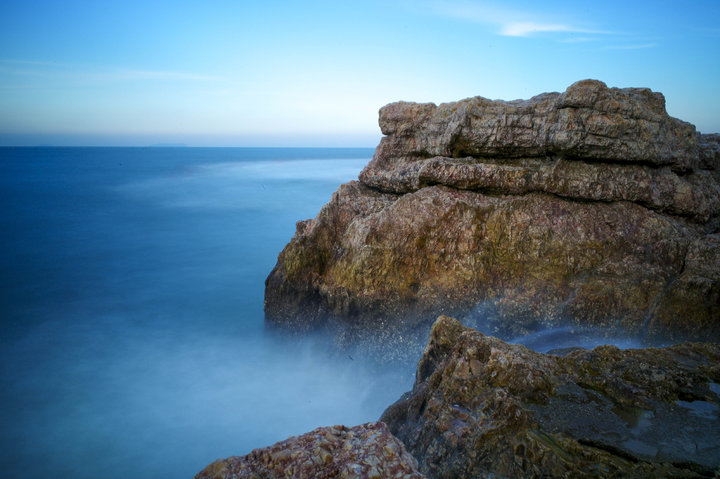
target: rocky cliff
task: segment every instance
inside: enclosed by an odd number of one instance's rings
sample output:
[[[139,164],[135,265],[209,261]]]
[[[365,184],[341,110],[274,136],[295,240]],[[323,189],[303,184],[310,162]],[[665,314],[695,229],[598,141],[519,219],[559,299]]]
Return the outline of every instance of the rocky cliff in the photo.
[[[433,326],[430,341],[419,364],[413,389],[385,411],[381,419],[419,461],[421,471],[433,478],[495,477],[711,477],[720,465],[720,344],[686,343],[663,349],[622,350],[612,346],[602,346],[589,351],[577,350],[564,356],[544,355],[464,327],[454,319],[441,316]]]
[[[647,339],[720,339],[720,136],[698,134],[692,125],[666,115],[663,95],[643,88],[610,89],[600,81],[586,80],[571,85],[564,93],[548,93],[523,101],[494,101],[479,97],[441,105],[397,102],[380,109],[380,127],[385,136],[358,180],[342,185],[314,219],[298,222],[296,234],[281,253],[266,282],[265,308],[267,323],[299,330],[330,324],[399,337],[406,331],[426,331],[438,314],[451,314],[472,324],[482,322],[495,335],[511,337],[553,325],[568,324],[615,329]]]

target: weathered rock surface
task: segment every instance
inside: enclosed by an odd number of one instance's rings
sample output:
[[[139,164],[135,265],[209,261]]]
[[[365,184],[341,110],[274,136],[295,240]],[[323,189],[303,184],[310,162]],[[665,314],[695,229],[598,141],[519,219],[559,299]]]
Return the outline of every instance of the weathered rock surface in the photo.
[[[720,172],[720,134],[716,133],[712,134],[698,134],[699,156],[699,166],[704,169],[713,171],[717,179],[717,176]]]
[[[720,340],[720,135],[698,135],[692,125],[667,116],[662,95],[646,89],[616,89],[588,79],[571,85],[564,93],[543,94],[526,101],[493,101],[478,97],[446,104],[393,103],[380,110],[380,125],[385,136],[358,181],[342,185],[315,219],[299,222],[295,236],[280,255],[266,282],[265,310],[268,323],[305,330],[328,323],[400,337],[403,330],[427,330],[437,314],[450,314],[467,321],[486,321],[492,333],[506,338],[558,324],[613,328],[648,339]]]
[[[445,478],[484,477],[712,477],[720,464],[720,343],[685,343],[662,349],[622,350],[612,346],[603,346],[590,350],[575,350],[563,357],[536,353],[520,345],[513,345],[462,326],[455,319],[440,317],[433,326],[430,340],[419,364],[413,389],[385,411],[381,419],[419,461],[420,468],[428,477]]]
[[[415,161],[398,169],[374,173],[370,168],[364,170],[361,177],[366,184],[400,193],[412,192],[426,186],[439,184],[465,190],[484,190],[501,194],[520,195],[535,192],[544,192],[570,199],[607,202],[628,201],[640,204],[650,209],[686,217],[704,223],[720,211],[717,184],[708,170],[680,176],[667,167],[659,168],[637,165],[622,165],[591,163],[558,158],[531,158],[507,160],[487,159],[434,157],[429,159]]]
[[[297,437],[292,437],[266,448],[254,450],[246,456],[234,457],[215,461],[198,474],[194,479],[229,479],[252,478],[276,479],[285,478],[309,479],[338,478],[385,478],[420,479],[424,477],[417,469],[417,462],[390,432],[385,424],[377,421],[349,428],[343,426],[323,427]]]
[[[644,88],[609,89],[604,83],[593,80],[584,80],[571,85],[563,94],[549,93],[539,95],[529,100],[495,101],[477,97],[441,105],[400,102],[388,105],[380,111],[380,128],[386,138],[382,146],[406,156],[498,157],[502,158],[559,156],[672,166],[676,170],[690,170],[697,151],[694,126],[667,116],[663,94]]]

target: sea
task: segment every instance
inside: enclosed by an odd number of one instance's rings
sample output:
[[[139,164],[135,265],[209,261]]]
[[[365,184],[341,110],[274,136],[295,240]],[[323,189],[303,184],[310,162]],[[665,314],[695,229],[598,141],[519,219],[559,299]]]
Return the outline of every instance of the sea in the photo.
[[[378,419],[383,410],[412,385],[414,370],[382,369],[354,357],[334,354],[324,338],[279,336],[265,329],[263,310],[264,281],[285,244],[293,237],[296,221],[314,217],[340,184],[355,178],[372,156],[373,149],[241,148],[0,148],[0,475],[9,478],[71,477],[76,478],[190,478],[215,459],[248,452],[320,426],[339,424],[354,425]]]
[[[0,476],[10,478],[190,478],[215,459],[239,455],[321,426],[344,424],[350,426],[378,419],[385,408],[413,386],[415,363],[379,363],[356,354],[338,354],[327,337],[286,336],[265,328],[263,310],[264,281],[300,220],[314,217],[340,184],[354,179],[372,157],[373,149],[339,148],[0,148]],[[529,338],[536,350],[549,349],[567,333],[562,330]]]

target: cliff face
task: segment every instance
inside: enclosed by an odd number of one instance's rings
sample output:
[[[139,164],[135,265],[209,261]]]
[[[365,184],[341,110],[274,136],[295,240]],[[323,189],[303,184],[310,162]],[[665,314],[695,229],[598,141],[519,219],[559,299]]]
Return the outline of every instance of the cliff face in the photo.
[[[571,352],[565,357],[540,354],[464,327],[454,319],[441,316],[433,326],[430,341],[419,364],[413,389],[385,411],[381,419],[419,461],[420,469],[431,478],[492,477],[712,477],[720,464],[720,344],[686,343],[663,349],[624,350],[609,346]]]
[[[478,97],[447,104],[394,103],[380,109],[380,126],[385,136],[358,181],[342,185],[315,219],[299,222],[295,236],[279,256],[277,264],[266,281],[265,311],[268,323],[304,330],[327,323],[374,331],[426,330],[437,314],[450,314],[468,321],[486,321],[495,334],[508,337],[559,324],[607,327],[653,339],[720,339],[720,136],[696,134],[694,126],[666,115],[663,96],[646,89],[610,89],[599,81],[585,80],[572,85],[563,93],[543,94],[526,101],[493,101]]]

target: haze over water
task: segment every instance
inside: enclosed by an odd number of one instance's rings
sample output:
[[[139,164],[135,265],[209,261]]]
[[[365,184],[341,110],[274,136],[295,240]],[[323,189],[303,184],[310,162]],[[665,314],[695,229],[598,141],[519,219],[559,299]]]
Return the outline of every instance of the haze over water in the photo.
[[[0,364],[0,456],[4,477],[190,477],[216,458],[240,454],[325,424],[356,424],[377,419],[384,408],[411,386],[413,372],[374,371],[359,358],[330,360],[321,339],[285,339],[266,335],[263,326],[263,283],[299,219],[313,217],[339,184],[355,177],[373,150],[109,148],[37,149],[0,149],[0,177],[2,246]]]
[[[142,478],[191,477],[216,458],[239,455],[321,426],[336,424],[354,425],[378,419],[383,410],[413,386],[415,362],[377,364],[358,355],[332,353],[324,338],[271,336],[263,327],[264,280],[301,219],[314,217],[341,183],[354,179],[373,154],[371,149],[132,148],[4,148],[0,150],[0,252],[0,463],[5,477]],[[561,329],[521,339],[541,352],[558,346],[593,345],[604,342]]]

